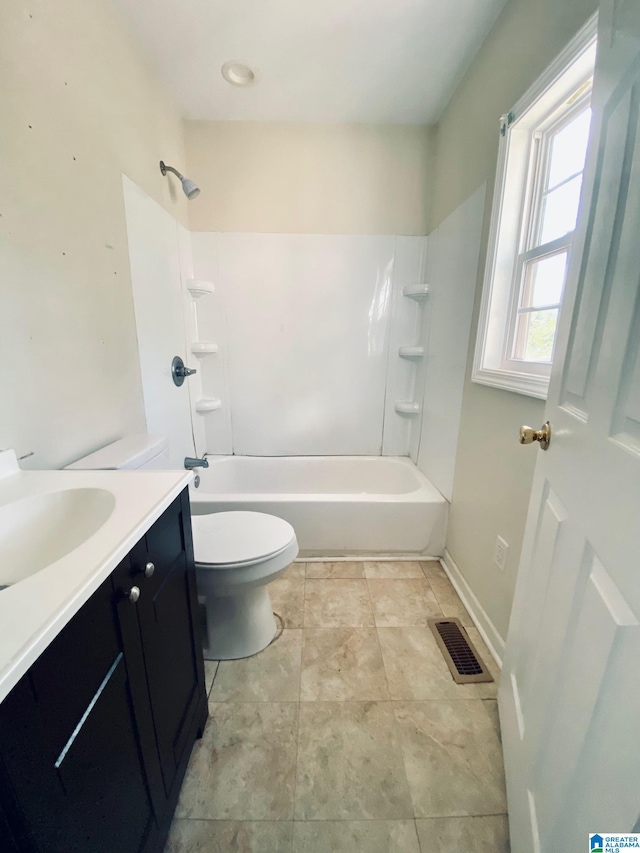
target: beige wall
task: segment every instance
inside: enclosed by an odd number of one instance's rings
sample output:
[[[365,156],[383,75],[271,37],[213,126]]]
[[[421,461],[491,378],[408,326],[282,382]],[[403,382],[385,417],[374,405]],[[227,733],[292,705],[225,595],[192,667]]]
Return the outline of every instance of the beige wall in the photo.
[[[596,9],[596,0],[510,0],[495,24],[444,113],[436,132],[436,158],[430,230],[434,228],[481,184],[488,181],[483,241],[461,422],[448,540],[448,549],[502,637],[506,636],[537,450],[518,445],[517,428],[524,423],[537,427],[543,422],[544,402],[527,397],[479,385],[469,382],[476,334],[498,145],[498,117],[510,109]],[[503,536],[511,546],[504,575],[492,563],[497,534]]]
[[[427,233],[427,219],[432,190],[433,130],[427,127],[396,125],[348,125],[187,121],[185,125],[188,174],[203,187],[203,193],[189,206],[189,224],[192,231],[209,231],[423,235]]]
[[[34,467],[54,467],[128,431],[144,428],[144,422],[120,173],[124,172],[182,221],[186,221],[186,199],[160,174],[157,163],[162,158],[180,167],[184,159],[181,120],[135,47],[111,0],[56,0],[55,4],[28,0],[3,0],[0,9],[0,322],[0,447],[14,447],[21,455],[33,451],[35,455],[24,464]]]

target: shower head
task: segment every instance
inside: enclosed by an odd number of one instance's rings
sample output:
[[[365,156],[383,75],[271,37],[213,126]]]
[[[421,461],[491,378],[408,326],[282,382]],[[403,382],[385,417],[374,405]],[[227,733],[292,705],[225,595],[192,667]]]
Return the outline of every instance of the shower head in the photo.
[[[195,182],[184,176],[174,168],[165,164],[164,161],[160,161],[160,170],[162,174],[166,176],[167,172],[171,172],[177,176],[180,179],[184,193],[189,200],[193,199],[200,194],[200,188],[195,183]]]
[[[200,188],[191,180],[185,177],[181,178],[182,186],[184,192],[188,199],[190,200],[196,197],[200,194]]]

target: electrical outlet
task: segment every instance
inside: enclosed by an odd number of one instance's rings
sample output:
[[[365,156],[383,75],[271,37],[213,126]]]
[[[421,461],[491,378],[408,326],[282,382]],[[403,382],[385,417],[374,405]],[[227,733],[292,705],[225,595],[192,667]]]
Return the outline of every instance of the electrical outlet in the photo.
[[[494,556],[494,562],[500,571],[504,572],[509,549],[509,545],[502,537],[498,536],[496,542]]]

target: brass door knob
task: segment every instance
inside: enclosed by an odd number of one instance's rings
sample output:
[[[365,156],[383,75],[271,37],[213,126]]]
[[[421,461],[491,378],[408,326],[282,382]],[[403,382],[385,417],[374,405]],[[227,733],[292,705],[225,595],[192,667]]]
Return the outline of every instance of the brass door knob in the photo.
[[[550,444],[551,438],[551,428],[548,420],[538,431],[528,426],[520,426],[519,439],[521,444],[530,444],[534,442],[538,442],[542,450],[547,450]]]

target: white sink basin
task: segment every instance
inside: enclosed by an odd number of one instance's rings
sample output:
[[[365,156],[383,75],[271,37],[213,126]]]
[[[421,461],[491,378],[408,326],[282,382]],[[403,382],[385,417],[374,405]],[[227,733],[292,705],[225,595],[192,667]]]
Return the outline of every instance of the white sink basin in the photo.
[[[0,589],[18,582],[45,568],[77,548],[90,537],[108,520],[115,506],[115,497],[110,491],[98,488],[78,488],[35,495],[0,507]]]

